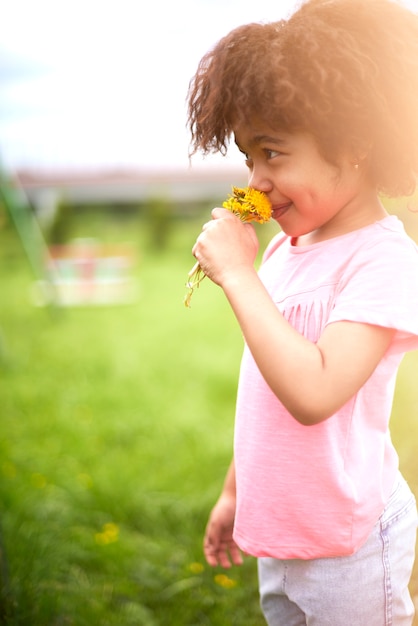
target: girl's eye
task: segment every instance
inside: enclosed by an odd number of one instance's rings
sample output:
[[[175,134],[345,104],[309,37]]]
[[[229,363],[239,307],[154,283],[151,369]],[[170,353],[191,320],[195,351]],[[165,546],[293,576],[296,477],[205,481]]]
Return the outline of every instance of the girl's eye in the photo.
[[[267,159],[269,160],[272,159],[281,154],[281,152],[274,150],[269,149],[265,149],[264,151]]]
[[[245,165],[249,168],[251,168],[253,164],[253,162],[251,158],[250,158],[248,154],[244,153],[245,161]]]
[[[262,150],[262,154],[264,154],[264,158],[268,161],[274,158],[283,154],[282,152],[266,148]],[[243,156],[244,155],[245,159],[245,163],[247,167],[251,169],[253,166],[253,159],[246,153],[242,151]]]

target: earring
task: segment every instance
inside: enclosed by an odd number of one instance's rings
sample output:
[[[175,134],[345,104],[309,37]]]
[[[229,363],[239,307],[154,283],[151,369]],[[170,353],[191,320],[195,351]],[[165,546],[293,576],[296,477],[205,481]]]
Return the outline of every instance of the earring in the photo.
[[[359,163],[354,163],[354,169],[357,170],[359,169]]]

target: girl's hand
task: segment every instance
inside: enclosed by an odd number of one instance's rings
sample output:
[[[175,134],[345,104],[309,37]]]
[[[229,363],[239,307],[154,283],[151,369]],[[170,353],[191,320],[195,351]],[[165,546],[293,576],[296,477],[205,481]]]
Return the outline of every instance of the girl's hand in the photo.
[[[203,271],[212,281],[221,286],[228,275],[232,275],[242,268],[253,268],[258,250],[258,242],[255,231],[252,225],[242,223],[240,219],[229,211],[221,208],[215,208],[212,212],[212,221],[205,224],[192,250]]]
[[[234,565],[241,565],[243,561],[241,553],[232,536],[235,514],[235,498],[226,494],[222,494],[211,513],[204,537],[204,551],[205,557],[209,565],[214,566],[219,565],[224,568],[231,568],[231,560]]]

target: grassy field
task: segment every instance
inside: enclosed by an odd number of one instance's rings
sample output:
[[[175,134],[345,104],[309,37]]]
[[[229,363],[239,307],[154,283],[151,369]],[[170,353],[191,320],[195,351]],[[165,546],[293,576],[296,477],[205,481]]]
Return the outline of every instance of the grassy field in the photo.
[[[193,262],[190,252],[200,222],[173,223],[168,246],[159,251],[152,246],[146,223],[132,219],[118,220],[96,216],[87,222],[74,220],[74,236],[99,236],[105,240],[133,240],[139,252],[136,270],[140,297],[130,306],[67,309],[55,311],[34,307],[30,299],[31,273],[13,230],[4,222],[0,234],[1,328],[0,406],[1,422],[0,455],[1,592],[0,623],[16,626],[239,626],[264,624],[258,606],[255,561],[247,559],[244,566],[226,572],[205,566],[200,546],[207,515],[218,494],[231,454],[236,381],[242,344],[241,336],[219,290],[208,282],[194,295],[190,311],[182,305],[185,277]],[[418,465],[416,449],[418,430],[418,390],[415,382],[418,354],[407,356],[400,372],[393,418],[393,437],[399,449],[403,471],[418,495]],[[410,586],[418,597],[418,569]]]

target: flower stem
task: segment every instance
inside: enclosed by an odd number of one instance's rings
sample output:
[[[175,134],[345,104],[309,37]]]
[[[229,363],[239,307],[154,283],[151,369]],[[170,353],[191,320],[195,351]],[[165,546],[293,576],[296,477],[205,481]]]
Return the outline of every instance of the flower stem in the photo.
[[[191,299],[194,289],[198,288],[200,284],[206,275],[203,271],[199,263],[200,262],[196,262],[192,269],[188,272],[188,280],[186,286],[188,290],[184,298],[184,303],[186,307],[191,308]]]
[[[243,222],[253,222],[264,223],[270,220],[272,213],[271,205],[267,195],[255,189],[247,187],[245,188],[232,187],[233,192],[228,199],[224,202],[222,206],[232,212]],[[188,274],[188,279],[186,286],[188,290],[184,298],[184,303],[186,307],[190,308],[191,304],[191,299],[194,289],[198,287],[204,278],[205,274],[200,266],[198,261]]]

